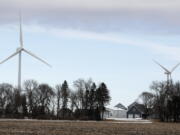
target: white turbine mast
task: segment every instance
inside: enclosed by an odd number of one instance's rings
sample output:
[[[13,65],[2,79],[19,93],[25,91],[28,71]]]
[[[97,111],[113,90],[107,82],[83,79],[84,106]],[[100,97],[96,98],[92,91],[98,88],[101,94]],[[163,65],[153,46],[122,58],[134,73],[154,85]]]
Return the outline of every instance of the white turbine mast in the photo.
[[[158,62],[155,60],[153,60],[156,64],[160,66],[165,72],[164,73],[167,77],[167,84],[168,86],[171,80],[172,80],[172,75],[171,77],[172,74],[175,70],[180,64],[180,63],[176,64],[171,70],[169,70],[163,66]]]
[[[52,66],[45,61],[37,56],[26,49],[24,47],[23,40],[22,25],[22,17],[20,12],[19,19],[19,25],[20,23],[19,27],[20,31],[19,29],[19,38],[20,46],[21,47],[17,48],[16,52],[14,52],[14,53],[4,60],[0,62],[0,64],[3,64],[4,63],[13,57],[17,55],[19,55],[18,68],[18,90],[22,91],[21,90],[21,74],[22,58],[22,52],[24,52],[28,54],[33,57],[42,62],[48,66],[50,67]]]

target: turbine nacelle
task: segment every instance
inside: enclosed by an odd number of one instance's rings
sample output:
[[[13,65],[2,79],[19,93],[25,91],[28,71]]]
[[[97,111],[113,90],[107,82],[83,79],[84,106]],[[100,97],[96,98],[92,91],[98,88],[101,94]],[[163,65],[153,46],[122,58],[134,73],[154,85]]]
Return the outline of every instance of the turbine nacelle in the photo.
[[[23,50],[23,49],[24,48],[20,47],[16,49],[16,52],[19,52]]]
[[[172,73],[170,72],[164,72],[164,74],[169,75]]]

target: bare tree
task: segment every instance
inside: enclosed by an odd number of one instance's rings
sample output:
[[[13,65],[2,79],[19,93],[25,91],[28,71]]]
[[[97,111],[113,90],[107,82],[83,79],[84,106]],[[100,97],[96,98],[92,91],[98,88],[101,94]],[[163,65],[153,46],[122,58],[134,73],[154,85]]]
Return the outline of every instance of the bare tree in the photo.
[[[27,101],[28,111],[29,115],[31,116],[33,112],[33,108],[37,106],[38,100],[38,95],[36,93],[38,89],[39,85],[38,85],[37,81],[33,80],[27,80],[23,83],[25,84],[23,85],[26,92],[27,97]]]
[[[47,84],[40,84],[38,88],[38,89],[37,93],[39,98],[38,97],[39,105],[40,113],[43,114],[49,113],[50,112],[49,105],[51,104],[51,100],[54,96],[55,94],[52,88]]]
[[[56,93],[57,107],[57,117],[59,120],[59,113],[61,105],[62,96],[61,91],[61,85],[60,84],[55,86]]]
[[[145,114],[146,116],[144,117],[148,117],[150,114],[151,113],[152,113],[153,104],[154,100],[153,102],[154,98],[154,95],[152,93],[148,92],[144,92],[138,97],[141,99],[143,104],[145,108]]]
[[[71,107],[70,105],[72,112],[75,110],[79,110],[79,106],[78,102],[79,104],[78,99],[77,91],[70,91],[70,96],[69,96]]]
[[[5,115],[5,110],[7,106],[8,105],[12,102],[13,90],[13,86],[9,84],[3,83],[4,84],[0,84],[0,106],[2,115]]]
[[[79,109],[81,110],[84,109],[84,105],[85,97],[84,99],[85,91],[85,81],[83,79],[79,79],[75,81],[74,82],[74,86],[77,92],[77,96],[79,104],[78,102],[79,105]]]

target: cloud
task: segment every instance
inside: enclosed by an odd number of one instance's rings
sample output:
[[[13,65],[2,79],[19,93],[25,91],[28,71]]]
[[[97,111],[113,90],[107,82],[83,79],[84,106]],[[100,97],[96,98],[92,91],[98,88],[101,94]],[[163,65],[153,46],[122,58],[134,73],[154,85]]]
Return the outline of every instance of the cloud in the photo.
[[[3,6],[8,7],[21,7],[28,8],[47,9],[55,8],[68,9],[86,9],[107,10],[111,9],[115,10],[120,8],[137,9],[156,9],[154,8],[163,9],[174,9],[175,7],[178,8],[180,3],[179,0],[52,0],[54,1],[46,0],[33,0],[29,1],[19,0],[1,0],[1,3],[4,4],[0,6],[3,7]]]
[[[179,61],[180,57],[180,47],[176,46],[172,46],[165,44],[160,43],[150,40],[141,39],[140,37],[131,35],[125,35],[122,33],[99,33],[86,31],[69,29],[49,29],[41,27],[35,26],[30,26],[24,28],[27,32],[38,33],[47,33],[57,37],[72,38],[82,39],[89,40],[96,40],[109,42],[110,44],[125,45],[130,46],[134,46],[140,48],[142,48],[159,55],[165,56],[172,60]]]
[[[122,36],[129,33],[137,35],[151,35],[156,36],[160,35],[165,38],[169,35],[172,36],[176,35],[180,35],[180,29],[178,29],[180,25],[180,7],[179,9],[180,1],[178,0],[52,0],[54,1],[46,0],[33,0],[29,1],[19,0],[0,0],[0,25],[9,24],[17,24],[18,20],[18,12],[21,7],[23,18],[23,24],[30,26],[38,26],[43,32],[45,28],[49,28],[51,32],[55,35],[65,35],[71,37],[78,37],[87,38],[101,40],[106,40],[114,43],[123,44],[127,44],[140,47],[144,47],[151,50],[161,54],[168,55],[174,58],[180,58],[179,55],[180,49],[177,47],[168,46],[165,44],[157,44],[154,42],[138,38],[136,39],[132,36],[126,37]],[[120,33],[122,38],[121,39],[117,33]]]
[[[45,27],[61,28],[67,29],[71,29],[95,32],[129,32],[149,34],[179,34],[180,32],[177,28],[180,24],[180,9],[178,5],[180,5],[180,1],[176,0],[52,0],[54,1],[46,0],[33,0],[29,1],[19,0],[0,0],[0,24],[17,23],[18,19],[18,11],[20,7],[23,13],[24,23],[29,24],[34,24],[41,25]]]

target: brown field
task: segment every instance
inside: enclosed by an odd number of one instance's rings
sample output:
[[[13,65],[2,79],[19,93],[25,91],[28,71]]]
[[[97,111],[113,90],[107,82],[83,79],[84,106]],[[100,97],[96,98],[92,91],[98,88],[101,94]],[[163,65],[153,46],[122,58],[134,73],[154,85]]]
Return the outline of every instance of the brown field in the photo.
[[[115,123],[110,122],[112,121],[102,122],[80,122],[60,121],[38,121],[18,120],[0,120],[0,135],[180,135],[180,124],[174,123],[161,123],[157,122],[150,124],[131,124]]]

